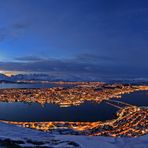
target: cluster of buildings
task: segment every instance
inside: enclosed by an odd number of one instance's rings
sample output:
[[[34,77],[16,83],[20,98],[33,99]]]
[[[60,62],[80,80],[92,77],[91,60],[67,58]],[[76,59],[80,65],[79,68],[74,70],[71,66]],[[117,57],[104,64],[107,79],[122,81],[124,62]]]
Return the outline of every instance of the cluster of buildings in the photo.
[[[60,105],[62,107],[66,107],[76,105],[74,106],[79,105],[85,101],[94,101],[98,103],[103,102],[101,101],[107,100],[111,98],[117,98],[121,97],[122,94],[129,93],[140,90],[148,90],[148,86],[134,86],[130,85],[114,84],[109,84],[97,83],[91,82],[93,83],[87,83],[89,84],[84,83],[71,87],[57,87],[49,88],[29,89],[0,89],[0,101],[7,102],[36,102],[42,104],[48,103],[52,103]]]

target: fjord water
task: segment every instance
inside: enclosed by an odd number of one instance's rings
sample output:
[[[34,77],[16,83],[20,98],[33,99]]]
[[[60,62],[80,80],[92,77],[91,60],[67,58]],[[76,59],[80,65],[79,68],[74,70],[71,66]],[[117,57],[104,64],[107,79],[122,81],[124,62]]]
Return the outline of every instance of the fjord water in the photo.
[[[21,121],[96,121],[100,120],[104,121],[110,119],[111,119],[115,116],[116,108],[115,108],[104,103],[98,104],[91,102],[86,102],[82,104],[79,106],[74,106],[63,108],[59,107],[58,105],[52,104],[46,104],[43,106],[37,103],[24,103],[20,102],[10,103],[6,103],[2,102],[4,103],[0,103],[0,119],[2,120]]]
[[[118,109],[103,102],[99,104],[92,102],[85,102],[82,104],[78,106],[74,106],[63,108],[55,104],[46,104],[43,106],[37,103],[30,103],[16,102],[12,103],[2,102],[0,104],[0,120],[22,121],[91,121],[89,122],[98,121],[104,121],[112,119],[116,117],[116,113]],[[148,106],[148,91],[138,91],[140,92],[135,92],[130,94],[126,94],[122,96],[123,97],[118,100],[120,101],[127,102],[127,103],[139,106]],[[48,86],[46,85],[39,84],[35,85],[35,83],[33,86],[29,84],[28,85],[30,86],[26,86],[29,88],[45,88]],[[23,85],[22,87],[19,83],[19,88],[27,88]],[[55,87],[53,85],[49,85],[48,87]],[[12,88],[12,85],[9,84],[9,88]],[[8,88],[8,85],[4,88]],[[18,88],[18,85],[17,87],[14,88]]]
[[[119,100],[127,103],[128,103],[132,105],[140,106],[144,106],[147,107],[148,105],[148,91],[137,91],[129,94],[125,94],[121,96],[123,97]]]
[[[22,84],[14,83],[1,83],[0,85],[0,89],[11,88],[49,88],[61,86],[68,87],[72,86],[74,85],[69,85],[65,84],[61,85],[63,84],[60,85],[56,84],[40,83],[26,83]]]

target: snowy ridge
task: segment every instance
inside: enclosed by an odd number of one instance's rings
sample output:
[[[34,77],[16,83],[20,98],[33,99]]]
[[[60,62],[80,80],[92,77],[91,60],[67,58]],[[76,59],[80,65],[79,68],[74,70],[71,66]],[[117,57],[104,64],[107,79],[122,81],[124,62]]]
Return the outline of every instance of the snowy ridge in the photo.
[[[0,147],[9,147],[13,146],[28,147],[39,147],[66,148],[103,148],[101,147],[108,148],[147,148],[148,146],[148,135],[143,136],[135,138],[120,138],[100,137],[99,136],[93,137],[83,136],[57,135],[52,135],[48,133],[43,132],[25,128],[19,127],[17,126],[4,123],[0,123]]]
[[[144,83],[148,84],[148,78],[138,78],[140,77],[134,78],[123,78],[111,77],[106,77],[95,75],[92,76],[88,74],[83,74],[83,77],[78,74],[75,74],[53,73],[48,74],[44,73],[38,73],[24,74],[20,74],[9,76],[8,76],[4,74],[0,73],[0,81],[7,81],[14,82],[27,80],[42,81],[42,80],[49,81],[81,81],[100,81],[112,83]]]

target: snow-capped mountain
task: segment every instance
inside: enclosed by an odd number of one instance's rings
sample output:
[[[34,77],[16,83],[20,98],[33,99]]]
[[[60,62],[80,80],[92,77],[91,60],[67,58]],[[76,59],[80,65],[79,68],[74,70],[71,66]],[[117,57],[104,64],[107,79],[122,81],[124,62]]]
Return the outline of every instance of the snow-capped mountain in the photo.
[[[83,77],[78,74],[64,74],[60,73],[60,74],[58,73],[50,74],[34,73],[36,74],[21,74],[9,76],[9,77],[3,74],[0,74],[0,81],[9,81],[13,82],[20,81],[29,80],[40,81],[44,81],[42,80],[47,81],[102,81],[112,83],[137,83],[141,84],[145,83],[148,84],[148,78],[123,78],[125,79],[119,78],[105,78],[97,76],[93,76],[86,74],[83,75]]]
[[[4,80],[7,81],[12,81],[14,82],[20,80],[20,81],[23,80],[28,80],[43,81],[41,80],[50,81],[94,81],[97,79],[90,76],[87,76],[81,77],[78,75],[74,75],[70,74],[72,75],[61,74],[55,73],[57,74],[23,74],[13,75],[10,77],[7,76],[3,74],[0,74],[0,81]]]
[[[9,80],[9,77],[3,74],[0,74],[0,80]]]

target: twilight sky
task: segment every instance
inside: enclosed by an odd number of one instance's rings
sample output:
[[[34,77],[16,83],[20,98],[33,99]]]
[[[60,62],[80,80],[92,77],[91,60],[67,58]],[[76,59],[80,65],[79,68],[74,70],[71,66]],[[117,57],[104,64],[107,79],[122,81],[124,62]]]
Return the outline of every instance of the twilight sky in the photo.
[[[82,75],[94,77],[147,77],[148,73],[148,1],[146,0],[0,0],[0,72],[5,73],[33,73],[39,72],[56,74],[61,75],[78,75],[84,77]]]

